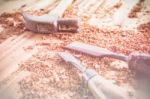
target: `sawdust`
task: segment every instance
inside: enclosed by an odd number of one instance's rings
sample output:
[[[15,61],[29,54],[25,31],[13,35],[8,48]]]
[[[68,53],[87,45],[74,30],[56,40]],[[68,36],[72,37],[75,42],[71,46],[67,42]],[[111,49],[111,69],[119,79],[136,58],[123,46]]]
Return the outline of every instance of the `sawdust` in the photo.
[[[148,33],[149,34],[150,33],[149,28],[150,30],[150,22],[145,23],[141,24],[136,28],[141,32]]]
[[[71,66],[67,64],[58,57],[57,54],[58,51],[64,51],[64,46],[74,41],[78,41],[94,45],[108,49],[118,53],[123,53],[127,55],[134,51],[139,51],[147,53],[150,53],[150,37],[146,35],[149,34],[149,23],[139,26],[138,29],[140,31],[116,29],[118,30],[110,29],[96,28],[85,23],[89,18],[88,14],[83,14],[85,15],[78,16],[78,10],[76,7],[68,9],[65,13],[63,17],[77,17],[81,19],[80,28],[80,32],[75,34],[67,33],[58,33],[45,35],[41,35],[42,40],[34,45],[30,46],[24,50],[31,50],[35,47],[41,47],[41,49],[37,55],[35,55],[30,59],[24,63],[20,64],[21,67],[18,69],[21,71],[23,70],[31,72],[31,76],[24,79],[19,82],[21,91],[23,95],[22,95],[21,99],[61,99],[94,99],[90,93],[86,88],[82,80],[81,74],[75,69]],[[97,71],[101,75],[106,78],[114,81],[117,85],[122,86],[125,84],[135,86],[133,82],[134,82],[134,75],[128,68],[124,68],[124,64],[121,64],[120,68],[116,66],[120,65],[120,63],[114,66],[113,62],[117,60],[108,58],[98,59],[100,58],[95,58],[72,51],[69,51],[81,60],[83,65],[88,68],[91,68]],[[25,31],[26,31],[20,13],[16,13],[10,14],[2,14],[0,17],[0,23],[5,29],[0,35],[0,42],[4,41],[5,39],[14,35],[19,35]],[[40,15],[48,10],[43,10],[34,14]],[[122,5],[114,5],[115,9],[120,7]],[[133,95],[132,91],[130,94]]]
[[[45,50],[37,55],[36,55],[30,60],[23,64],[22,65],[20,69],[21,70],[26,70],[32,73],[32,76],[29,77],[20,82],[21,92],[22,90],[23,95],[23,99],[29,98],[30,99],[34,98],[41,99],[48,99],[46,98],[54,99],[58,99],[62,98],[67,99],[79,99],[82,97],[86,97],[86,99],[93,99],[91,95],[89,98],[88,92],[84,87],[82,83],[81,76],[79,76],[78,71],[74,69],[70,66],[66,64],[58,57],[57,56],[55,52],[51,52],[47,49],[45,49]]]
[[[0,15],[0,24],[4,29],[5,30],[1,31],[0,36],[0,43],[7,39],[8,38],[14,35],[18,35],[22,34],[25,30],[25,27],[22,20],[21,16],[19,12],[17,12],[13,13],[9,14],[11,13],[4,13]]]
[[[82,83],[81,75],[74,69],[70,66],[66,64],[58,57],[57,56],[55,52],[58,51],[64,51],[63,47],[71,42],[75,41],[79,41],[90,44],[96,45],[101,47],[106,48],[115,52],[120,53],[128,54],[134,51],[140,51],[150,53],[149,44],[149,40],[146,36],[145,38],[145,33],[138,32],[130,30],[125,30],[117,29],[119,30],[102,29],[104,28],[99,29],[91,26],[85,23],[81,23],[83,24],[80,24],[80,33],[73,34],[67,33],[59,33],[51,34],[44,36],[43,37],[43,42],[38,43],[33,46],[43,46],[43,50],[37,55],[26,63],[23,64],[22,67],[23,70],[26,70],[34,73],[33,76],[21,82],[21,86],[31,84],[31,86],[24,87],[22,88],[23,92],[25,92],[24,96],[22,97],[27,97],[31,95],[31,97],[35,97],[46,98],[51,96],[52,99],[54,98],[56,99],[61,97],[70,99],[93,99],[92,97]],[[127,68],[116,67],[110,63],[114,62],[114,60],[112,59],[106,58],[102,59],[90,57],[73,51],[69,51],[72,53],[81,60],[83,65],[88,68],[91,68],[95,70],[101,75],[106,78],[112,80],[118,85],[122,86],[125,84],[134,85],[134,74]],[[74,13],[70,13],[69,16],[71,17],[75,17]],[[54,51],[53,54],[47,53],[50,51]],[[46,84],[40,83],[40,81],[44,82],[48,82]],[[66,12],[67,14],[72,11],[70,11],[70,10]],[[37,90],[35,91],[30,91],[28,90]],[[130,92],[128,93],[132,94],[134,93]],[[63,96],[64,92],[65,90],[65,96],[64,94]],[[64,17],[68,17],[67,15]],[[29,92],[29,94],[25,93]],[[82,22],[84,19],[83,17]],[[37,86],[32,86],[35,85]]]

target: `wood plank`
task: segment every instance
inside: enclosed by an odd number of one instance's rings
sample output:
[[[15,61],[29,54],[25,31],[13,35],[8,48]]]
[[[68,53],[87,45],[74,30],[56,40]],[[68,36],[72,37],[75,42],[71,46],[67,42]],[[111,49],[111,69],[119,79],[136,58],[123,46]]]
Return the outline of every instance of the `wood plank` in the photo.
[[[3,0],[0,5],[0,14],[4,13],[5,12],[10,13],[11,11],[11,13],[16,11],[21,7],[24,5],[29,4],[30,4],[34,1],[36,0]]]
[[[20,65],[18,64],[20,64],[30,58],[30,57],[38,52],[37,50],[34,50],[30,52],[26,52],[22,49],[17,50],[15,53],[14,53],[9,56],[4,60],[2,60],[4,61],[0,63],[1,64],[0,73],[0,81],[1,81],[8,77],[9,76],[18,69]]]
[[[23,62],[29,58],[34,54],[38,52],[37,51],[36,49],[34,50],[29,51],[31,52],[26,52],[24,48],[25,48],[34,44],[35,42],[34,43],[33,39],[36,35],[30,32],[24,32],[23,34],[18,37],[15,40],[14,39],[12,43],[8,43],[11,44],[7,46],[5,50],[1,50],[1,52],[3,52],[0,56],[0,81],[1,81],[10,75],[12,75],[10,74],[14,72],[20,67],[18,67],[21,62]],[[8,39],[7,43],[9,41]]]
[[[56,4],[54,3],[58,1],[56,0],[40,0],[35,3],[31,5],[29,5],[22,9],[23,11],[32,10],[33,11],[43,9],[49,6],[50,7],[54,4]]]
[[[3,52],[0,56],[0,61],[1,61],[6,57],[10,55],[8,54],[14,53],[12,52],[18,49],[18,48],[23,46],[23,42],[24,43],[29,39],[26,39],[33,36],[28,34],[29,33],[24,33],[22,37],[22,35],[20,36],[15,40],[13,40],[15,41],[9,44],[11,45],[6,46],[6,49],[5,46],[3,50],[0,51]],[[25,35],[25,36],[24,37],[24,35]]]
[[[74,4],[76,6],[77,6],[84,0],[76,0]]]
[[[7,44],[8,46],[12,41],[13,43],[13,40],[18,36],[14,36],[10,37],[0,44],[0,53],[2,49],[3,51],[6,46],[7,48]]]
[[[138,0],[133,0],[129,2],[128,0],[125,0],[124,4],[122,5],[120,9],[119,9],[115,12],[113,17],[114,23],[114,24],[122,26],[124,25],[128,18],[128,15],[133,7],[140,1]]]
[[[82,0],[82,3],[81,1],[79,5],[78,6],[80,11],[81,9],[87,2],[87,0]]]
[[[8,49],[9,51],[9,47],[10,49],[13,45],[14,46],[15,43],[17,43],[23,39],[21,38],[23,38],[28,35],[25,33],[23,33],[23,34],[17,37],[18,36],[14,36],[9,38],[5,41],[3,41],[5,42],[0,45],[0,52],[3,53],[1,52],[5,53]],[[0,54],[0,56],[1,56],[1,55]]]
[[[86,10],[93,7],[92,5],[96,3],[98,1],[96,0],[88,0],[88,2],[84,5],[83,9]]]
[[[89,13],[95,13],[96,10],[102,5],[103,5],[103,3],[107,0],[102,0],[98,2],[93,6],[92,7],[89,11]]]
[[[20,71],[22,72],[16,73],[16,75],[11,77],[11,79],[1,85],[0,92],[0,98],[3,99],[19,99],[21,95],[20,91],[20,87],[18,83],[18,82],[27,77],[30,76],[30,72],[24,71]]]
[[[55,7],[57,8],[54,8],[51,12],[47,13],[51,16],[52,15],[58,15],[55,17],[59,16],[57,17],[62,17],[63,14],[66,9],[70,6],[71,6],[71,5],[73,2],[73,0],[63,0],[59,2],[61,3],[57,4],[59,5]]]

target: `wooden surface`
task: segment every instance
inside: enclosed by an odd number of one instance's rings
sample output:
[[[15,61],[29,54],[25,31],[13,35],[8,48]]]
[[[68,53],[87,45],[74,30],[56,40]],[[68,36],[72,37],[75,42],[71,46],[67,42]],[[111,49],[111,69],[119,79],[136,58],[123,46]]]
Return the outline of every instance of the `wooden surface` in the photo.
[[[5,17],[0,20],[2,21],[6,18],[6,22],[0,23],[0,34],[2,39],[2,43],[0,45],[0,98],[5,99],[20,99],[22,93],[18,93],[20,85],[19,86],[19,81],[29,76],[33,73],[37,74],[36,79],[42,78],[39,77],[41,72],[40,69],[48,75],[45,76],[46,80],[41,81],[42,83],[47,81],[52,80],[49,84],[42,84],[38,82],[37,87],[45,87],[50,89],[40,89],[35,92],[46,92],[51,91],[50,94],[44,95],[45,96],[51,95],[52,99],[59,99],[63,97],[66,99],[95,99],[90,95],[86,94],[85,88],[81,84],[78,74],[76,71],[60,61],[60,59],[55,55],[53,51],[65,51],[62,47],[66,45],[75,40],[93,44],[103,47],[110,48],[114,49],[116,51],[120,50],[131,51],[142,50],[149,52],[149,44],[139,40],[145,40],[148,36],[142,33],[143,35],[136,33],[132,35],[134,33],[123,32],[122,34],[118,31],[112,35],[112,28],[118,29],[118,26],[114,25],[113,20],[113,14],[118,12],[119,8],[113,8],[116,4],[121,2],[124,0],[94,0],[95,2],[92,0],[76,0],[72,7],[70,8],[71,10],[66,11],[64,17],[76,17],[81,18],[81,23],[80,27],[81,29],[81,33],[75,34],[63,34],[65,33],[47,35],[34,33],[27,30],[25,30],[16,34],[14,32],[18,28],[16,25],[18,21],[14,17]],[[0,14],[5,13],[3,12],[10,13],[25,11],[28,11],[38,15],[48,14],[48,12],[54,9],[60,2],[60,0],[42,0],[0,0]],[[98,71],[104,76],[109,79],[114,79],[122,84],[119,85],[126,90],[128,90],[134,94],[134,89],[126,80],[130,78],[127,76],[128,72],[119,72],[122,71],[127,71],[127,69],[114,69],[114,63],[112,67],[111,64],[112,60],[109,61],[92,58],[82,55],[81,59],[85,61],[82,62],[90,68],[93,68]],[[144,11],[149,9],[149,0],[145,0],[143,7],[146,7],[146,10],[144,9],[140,12],[138,12],[138,18],[129,18],[130,24],[128,22],[124,24],[131,29],[137,31],[137,29],[133,28],[130,23],[133,23],[134,27],[137,27],[140,23],[146,22],[150,20],[149,14],[144,15]],[[29,66],[24,65],[30,70],[25,71],[17,71],[20,70],[20,66],[29,60],[33,60]],[[41,68],[38,63],[38,62],[34,64],[34,54],[40,54],[38,57],[41,63]],[[98,31],[94,30],[93,26],[103,29],[104,31]],[[66,7],[64,2],[57,10],[58,13],[61,7]],[[7,27],[7,23],[9,21],[14,24],[11,26]],[[42,68],[48,66],[49,66],[50,72]],[[141,44],[140,48],[137,47],[132,42],[136,42],[136,45]],[[53,52],[47,55],[46,50],[51,51]],[[24,24],[23,21],[19,21],[23,23],[17,25],[20,26]],[[63,83],[59,83],[61,78],[63,79]],[[137,36],[138,40],[132,39]],[[80,54],[77,54],[77,58],[81,56]],[[110,29],[109,33],[105,31]],[[7,37],[2,38],[4,34]],[[118,44],[115,42],[119,39]],[[133,99],[137,99],[134,96],[133,94]],[[70,2],[73,0],[68,0],[66,1]],[[116,37],[119,35],[121,39]],[[29,69],[33,66],[33,70]],[[20,28],[19,31],[23,29],[25,28]],[[33,81],[35,84],[37,80]],[[132,46],[136,47],[135,50]],[[88,23],[91,26],[87,26]],[[119,29],[123,29],[120,26]],[[37,68],[40,68],[38,72]],[[49,58],[46,60],[47,56]],[[97,63],[99,65],[94,65]],[[108,63],[104,65],[103,63]],[[44,99],[43,97],[39,99]],[[29,74],[25,72],[29,72]],[[119,45],[116,47],[114,46]],[[62,15],[62,13],[59,14]],[[123,34],[126,33],[126,35]],[[130,41],[131,45],[129,43]]]

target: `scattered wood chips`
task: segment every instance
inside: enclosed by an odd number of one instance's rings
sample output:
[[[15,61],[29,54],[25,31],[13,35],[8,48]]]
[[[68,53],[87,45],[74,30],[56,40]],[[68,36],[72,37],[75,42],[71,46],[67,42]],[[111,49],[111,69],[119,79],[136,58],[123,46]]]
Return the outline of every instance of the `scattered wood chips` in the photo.
[[[77,7],[72,7],[65,12],[64,17],[76,17],[80,18],[80,29],[79,33],[57,33],[45,35],[43,34],[41,35],[41,39],[34,44],[34,45],[29,47],[30,51],[35,47],[40,49],[38,54],[34,55],[34,56],[24,63],[20,64],[19,71],[27,71],[31,73],[31,76],[25,78],[19,82],[20,88],[22,95],[21,99],[94,99],[90,93],[86,88],[82,80],[83,80],[79,71],[64,62],[61,58],[57,56],[57,51],[64,51],[63,47],[70,43],[74,41],[78,41],[94,45],[101,47],[106,48],[117,53],[122,53],[127,55],[134,51],[139,51],[147,53],[150,53],[150,35],[149,30],[150,26],[150,22],[144,24],[139,26],[138,31],[130,30],[122,30],[121,28],[117,29],[107,29],[99,28],[91,26],[86,23],[89,16],[83,15],[78,16],[78,11]],[[115,63],[116,60],[108,58],[98,59],[100,58],[95,58],[79,53],[72,51],[68,51],[80,59],[85,67],[94,69],[101,75],[110,80],[113,80],[117,85],[122,86],[129,85],[134,87],[134,76],[128,68],[124,68],[124,64],[119,62]],[[5,28],[0,35],[0,43],[13,35],[19,35],[25,31],[29,31],[25,29],[24,23],[20,14],[20,13],[16,12],[16,13],[9,14],[5,13],[0,16],[0,25]],[[117,6],[116,4],[116,8],[120,8]],[[134,94],[131,91],[130,94]],[[134,16],[136,15],[131,15]]]

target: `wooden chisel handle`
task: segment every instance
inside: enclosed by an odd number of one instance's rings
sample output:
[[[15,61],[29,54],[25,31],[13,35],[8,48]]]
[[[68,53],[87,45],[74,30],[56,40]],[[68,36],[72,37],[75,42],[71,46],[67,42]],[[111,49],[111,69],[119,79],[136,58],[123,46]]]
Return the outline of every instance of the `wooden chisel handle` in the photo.
[[[128,61],[128,65],[130,69],[136,73],[138,73],[140,76],[141,74],[149,79],[150,79],[150,54],[142,53],[131,53],[129,56]]]
[[[95,84],[96,83],[90,80],[88,83],[88,86],[91,92],[95,98],[96,99],[107,99],[103,92],[102,93],[101,89],[97,88],[97,85]]]
[[[119,86],[115,85],[114,84],[110,82],[98,75],[97,75],[93,77],[88,81],[88,87],[95,98],[96,99],[129,99],[129,96],[128,98],[126,94],[122,89],[121,90]]]

